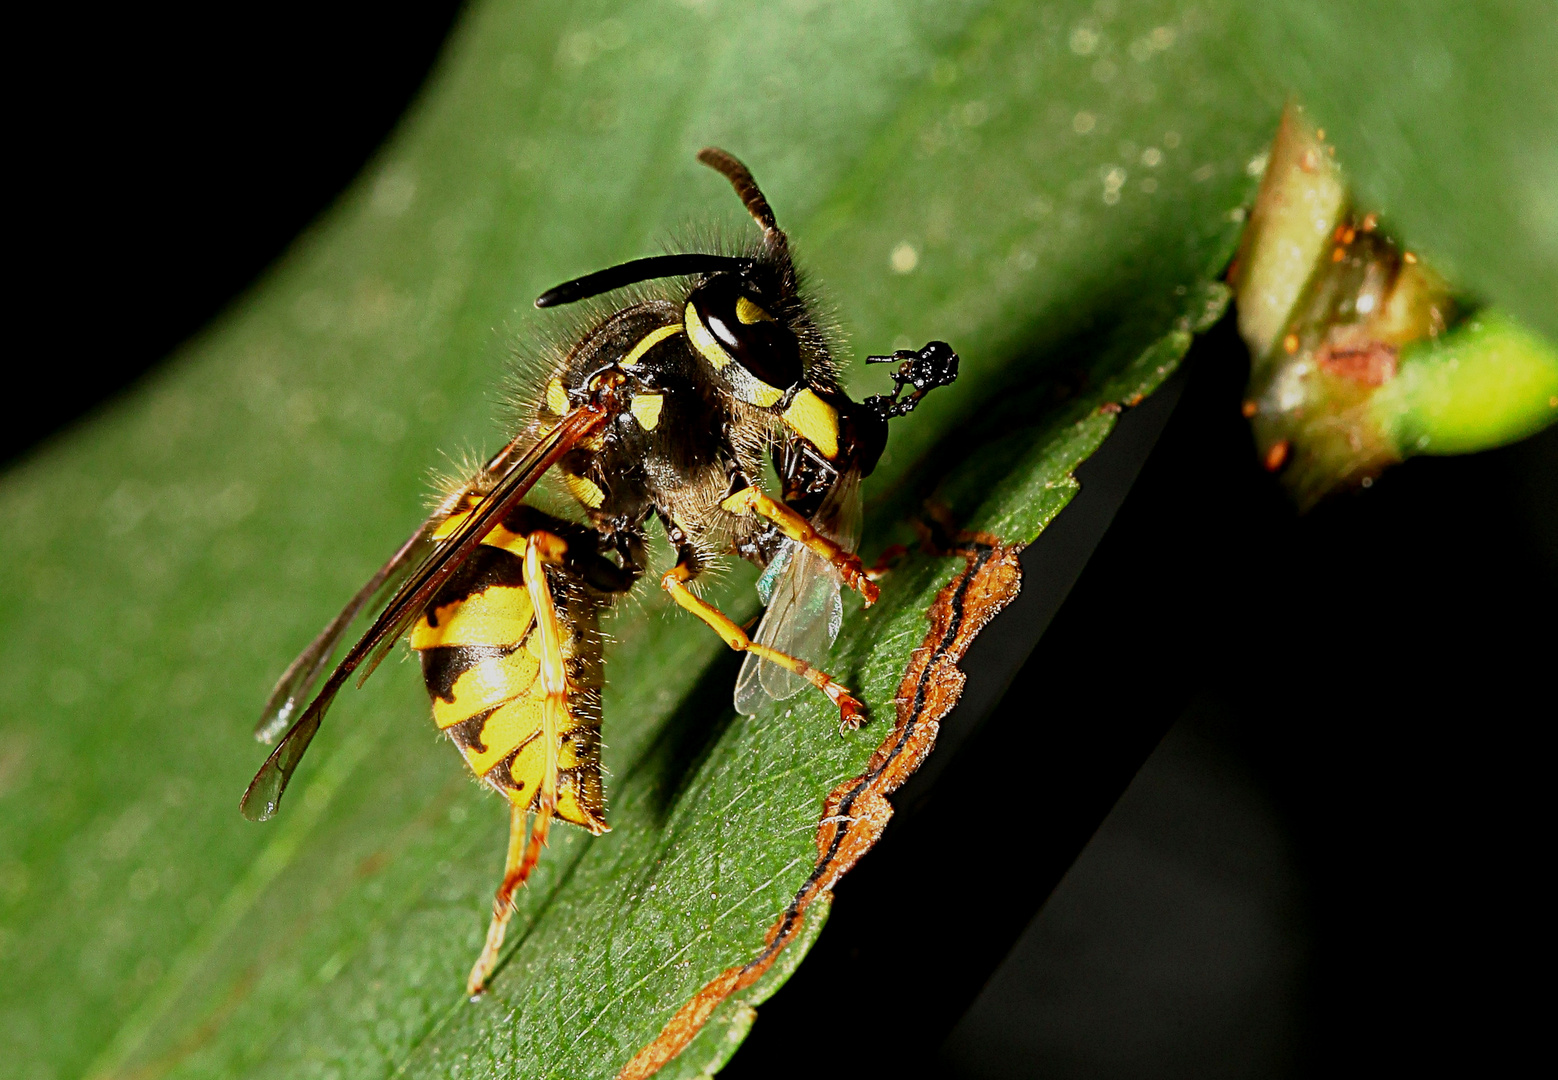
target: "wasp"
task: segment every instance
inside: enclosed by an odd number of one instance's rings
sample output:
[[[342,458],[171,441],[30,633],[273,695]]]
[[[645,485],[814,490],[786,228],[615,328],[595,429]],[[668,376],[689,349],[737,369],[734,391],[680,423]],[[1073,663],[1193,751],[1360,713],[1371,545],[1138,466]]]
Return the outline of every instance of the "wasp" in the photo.
[[[867,361],[898,363],[892,392],[855,403],[840,389],[835,361],[792,261],[786,236],[748,168],[725,151],[708,147],[698,159],[729,179],[761,233],[738,254],[687,252],[636,259],[559,285],[534,301],[543,310],[633,288],[624,307],[600,311],[571,347],[558,350],[516,437],[456,486],[280,677],[255,732],[260,741],[278,743],[245,792],[240,808],[252,821],[269,818],[335,696],[355,673],[360,684],[403,636],[419,656],[435,722],[456,744],[476,778],[508,798],[511,824],[508,852],[484,948],[469,974],[467,993],[480,994],[494,971],[516,892],[534,869],[555,818],[600,834],[607,831],[601,776],[602,614],[645,576],[649,522],[659,522],[677,557],[658,582],[671,599],[747,656],[734,695],[743,713],[811,685],[838,707],[842,730],[865,722],[863,704],[823,669],[842,616],[841,591],[855,589],[870,605],[879,589],[856,552],[861,516],[860,480],[872,471],[885,448],[889,420],[909,413],[928,391],[955,380],[959,357],[944,341]],[[759,590],[767,609],[753,635],[692,591],[699,574],[727,555],[761,566]],[[577,520],[565,520],[525,502],[534,485],[554,473],[578,504]],[[355,618],[371,610],[375,621],[319,685],[332,657]],[[769,460],[779,481],[775,492],[761,486]]]

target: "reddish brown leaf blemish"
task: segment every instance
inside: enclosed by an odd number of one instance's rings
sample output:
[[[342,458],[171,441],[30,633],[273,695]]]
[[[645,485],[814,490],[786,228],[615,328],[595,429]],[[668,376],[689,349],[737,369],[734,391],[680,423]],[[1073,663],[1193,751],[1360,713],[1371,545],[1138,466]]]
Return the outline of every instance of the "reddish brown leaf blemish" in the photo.
[[[864,772],[835,788],[824,801],[817,835],[818,859],[810,876],[765,936],[765,948],[749,962],[726,969],[706,984],[671,1017],[657,1037],[639,1051],[619,1072],[617,1080],[646,1080],[677,1055],[693,1040],[717,1007],[735,993],[757,982],[801,931],[807,907],[820,898],[829,898],[836,883],[876,843],[894,810],[886,797],[910,778],[934,746],[941,721],[960,698],[966,678],[957,665],[978,633],[1021,590],[1020,545],[1005,546],[993,536],[960,535],[956,552],[967,560],[964,569],[938,593],[927,615],[932,627],[912,655],[897,693],[895,727],[874,752]]]

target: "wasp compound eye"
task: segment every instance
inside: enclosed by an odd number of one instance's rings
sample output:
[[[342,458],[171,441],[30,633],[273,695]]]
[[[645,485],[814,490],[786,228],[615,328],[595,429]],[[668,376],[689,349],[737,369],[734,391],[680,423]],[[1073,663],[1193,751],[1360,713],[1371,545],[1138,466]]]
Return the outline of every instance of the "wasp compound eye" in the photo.
[[[697,326],[689,319],[689,330],[694,336],[694,343],[720,369],[733,359],[747,375],[774,392],[771,401],[754,403],[770,405],[804,377],[795,334],[767,310],[758,299],[748,294],[740,278],[731,274],[718,274],[695,291],[689,299],[690,316],[695,314]],[[758,393],[756,397],[769,397],[768,393]],[[744,381],[732,377],[732,383]]]

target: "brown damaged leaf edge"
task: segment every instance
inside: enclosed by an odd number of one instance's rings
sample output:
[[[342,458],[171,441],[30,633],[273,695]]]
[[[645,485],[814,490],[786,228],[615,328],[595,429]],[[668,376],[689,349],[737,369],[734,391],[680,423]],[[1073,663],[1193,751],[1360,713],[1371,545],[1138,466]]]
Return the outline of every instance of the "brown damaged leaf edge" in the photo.
[[[802,929],[807,908],[818,898],[829,898],[836,884],[877,841],[894,810],[886,797],[911,777],[934,746],[940,723],[961,697],[966,675],[956,666],[982,628],[1017,596],[1022,583],[1018,557],[1023,545],[1006,545],[985,534],[963,535],[952,553],[966,558],[965,568],[939,592],[927,615],[932,627],[913,653],[896,697],[896,720],[893,730],[874,753],[864,773],[837,786],[824,801],[817,837],[819,858],[810,876],[766,934],[764,950],[747,963],[726,969],[684,1004],[654,1040],[640,1050],[622,1069],[617,1080],[642,1080],[653,1075],[691,1042],[721,1002],[758,981]]]

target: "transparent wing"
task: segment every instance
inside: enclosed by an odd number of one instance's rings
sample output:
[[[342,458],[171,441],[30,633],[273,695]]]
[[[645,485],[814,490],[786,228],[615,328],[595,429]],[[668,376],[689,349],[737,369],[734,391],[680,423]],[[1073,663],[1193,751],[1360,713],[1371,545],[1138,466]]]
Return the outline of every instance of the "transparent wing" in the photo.
[[[775,584],[773,595],[754,637],[760,643],[823,669],[842,618],[841,584],[824,560],[799,545],[789,541],[784,549],[789,563]],[[810,685],[804,678],[751,654],[746,659],[737,685],[737,710],[752,715],[769,699],[785,700]]]
[[[768,606],[753,639],[823,670],[842,623],[842,582],[836,571],[817,555],[795,541],[785,541],[757,585]],[[786,700],[810,684],[804,678],[749,653],[736,683],[735,704],[738,712],[752,716],[769,700]],[[811,522],[818,531],[852,553],[858,544],[861,522],[859,473],[852,471],[840,476]]]

